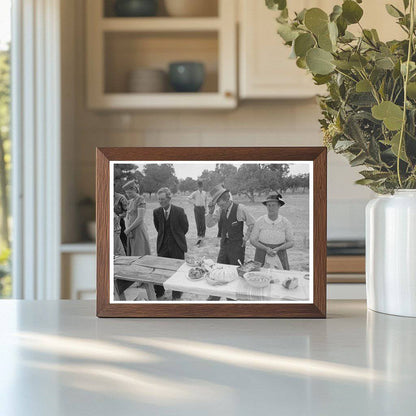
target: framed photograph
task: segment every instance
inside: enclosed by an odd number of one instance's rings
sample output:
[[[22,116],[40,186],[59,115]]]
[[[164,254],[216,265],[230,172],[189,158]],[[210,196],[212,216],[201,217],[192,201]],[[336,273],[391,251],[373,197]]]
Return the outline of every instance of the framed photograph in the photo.
[[[97,317],[249,317],[322,318],[326,317],[326,200],[327,150],[323,147],[146,148],[97,148]]]

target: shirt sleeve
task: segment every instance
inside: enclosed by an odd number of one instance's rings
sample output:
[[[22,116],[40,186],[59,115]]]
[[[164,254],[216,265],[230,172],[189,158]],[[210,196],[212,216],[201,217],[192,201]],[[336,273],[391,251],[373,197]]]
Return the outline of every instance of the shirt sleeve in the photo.
[[[218,222],[220,218],[220,209],[217,207],[214,212],[213,214],[208,213],[205,217],[207,227],[211,227],[215,226]]]
[[[250,237],[251,237],[252,240],[258,240],[259,238],[260,232],[260,228],[261,218],[259,218],[255,223]]]
[[[255,224],[255,220],[253,216],[248,211],[246,207],[241,205],[238,205],[237,214],[237,220],[245,222],[247,226],[251,226]]]
[[[195,197],[195,191],[193,192],[188,196],[188,200],[190,201],[194,201]]]
[[[294,241],[294,240],[293,228],[291,223],[289,220],[285,219],[285,233],[286,241]]]

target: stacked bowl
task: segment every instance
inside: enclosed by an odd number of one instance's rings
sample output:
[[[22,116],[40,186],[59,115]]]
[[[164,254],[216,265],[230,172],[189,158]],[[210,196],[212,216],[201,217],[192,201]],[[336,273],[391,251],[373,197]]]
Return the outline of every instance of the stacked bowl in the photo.
[[[166,72],[160,69],[143,68],[139,68],[134,70],[129,73],[128,82],[128,91],[134,93],[159,93],[167,91],[167,77]]]

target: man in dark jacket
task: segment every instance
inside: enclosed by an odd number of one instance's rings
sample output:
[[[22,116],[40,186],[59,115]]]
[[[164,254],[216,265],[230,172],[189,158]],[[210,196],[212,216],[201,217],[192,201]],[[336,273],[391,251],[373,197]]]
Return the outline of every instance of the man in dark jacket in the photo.
[[[157,240],[157,256],[180,259],[184,259],[184,255],[187,250],[186,234],[189,228],[187,216],[182,208],[171,204],[171,191],[167,188],[161,188],[157,193],[160,207],[153,211],[154,224],[158,233]],[[155,285],[156,296],[159,297],[163,296],[164,292],[163,286]],[[172,296],[173,300],[179,299],[183,293],[178,291],[173,291]]]

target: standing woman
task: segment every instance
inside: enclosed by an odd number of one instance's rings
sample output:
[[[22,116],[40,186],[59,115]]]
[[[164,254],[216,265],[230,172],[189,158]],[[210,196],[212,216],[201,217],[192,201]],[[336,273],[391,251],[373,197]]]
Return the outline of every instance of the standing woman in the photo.
[[[146,208],[146,203],[143,196],[138,193],[139,189],[137,184],[133,180],[126,183],[123,187],[129,200],[128,204],[126,220],[126,226],[125,233],[127,237],[127,256],[141,256],[150,254],[150,247],[148,233],[144,220]]]
[[[280,194],[276,193],[271,193],[263,203],[267,208],[267,214],[259,218],[256,222],[252,231],[250,241],[256,248],[255,259],[263,265],[266,263],[271,266],[276,266],[279,258],[283,270],[289,270],[290,268],[286,250],[292,248],[294,244],[293,230],[292,225],[289,220],[279,214],[280,207],[285,204]]]

